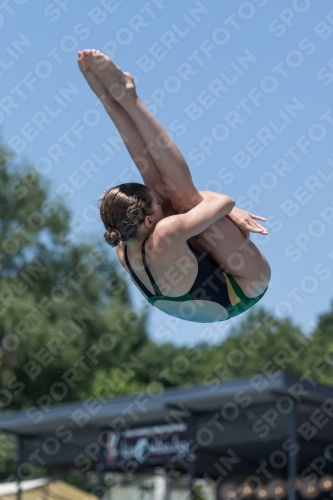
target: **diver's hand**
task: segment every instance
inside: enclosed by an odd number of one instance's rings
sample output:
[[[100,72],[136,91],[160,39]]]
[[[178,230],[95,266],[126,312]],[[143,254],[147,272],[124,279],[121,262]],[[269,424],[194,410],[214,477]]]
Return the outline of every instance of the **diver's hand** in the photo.
[[[267,229],[260,224],[255,220],[266,221],[266,218],[256,215],[250,213],[240,209],[235,206],[230,213],[226,216],[238,227],[243,231],[248,238],[249,236],[249,232],[259,233],[265,235],[269,233]]]

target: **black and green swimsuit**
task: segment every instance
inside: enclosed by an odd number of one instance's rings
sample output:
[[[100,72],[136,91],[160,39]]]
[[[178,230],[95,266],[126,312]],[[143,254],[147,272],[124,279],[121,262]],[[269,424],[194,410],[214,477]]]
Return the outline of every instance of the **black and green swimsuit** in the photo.
[[[189,242],[187,242],[190,249],[196,258],[198,263],[198,274],[189,292],[181,296],[175,297],[166,296],[162,294],[149,269],[146,261],[145,248],[146,239],[143,243],[142,248],[142,255],[143,265],[154,290],[155,295],[151,293],[134,272],[128,260],[127,249],[126,244],[124,250],[125,262],[132,277],[140,289],[148,298],[148,302],[162,311],[172,316],[185,320],[196,322],[213,322],[226,320],[242,313],[251,307],[262,298],[266,290],[259,296],[254,298],[250,298],[246,296],[232,276],[224,272],[217,264],[212,262],[195,249]]]

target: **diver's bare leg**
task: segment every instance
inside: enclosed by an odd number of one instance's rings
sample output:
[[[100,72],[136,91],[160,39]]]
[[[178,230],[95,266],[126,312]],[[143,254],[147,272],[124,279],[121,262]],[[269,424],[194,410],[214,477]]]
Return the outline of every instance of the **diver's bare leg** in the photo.
[[[111,59],[98,51],[83,51],[86,63],[89,68],[105,86],[132,119],[151,154],[165,182],[168,196],[177,212],[183,211],[190,208],[200,202],[202,198],[194,184],[186,161],[178,148],[166,131],[137,96],[133,81],[129,76],[118,68]]]
[[[142,177],[144,182],[152,191],[156,197],[159,204],[161,204],[164,214],[168,215],[172,214],[172,206],[167,194],[165,183],[156,164],[138,130],[134,122],[124,109],[112,96],[96,76],[85,64],[82,52],[78,52],[78,62],[79,68],[90,87],[100,100],[105,108],[106,111],[115,125],[130,155],[137,167]]]
[[[268,285],[271,275],[269,263],[265,257],[255,245],[245,235],[241,230],[226,217],[222,217],[199,235],[195,239],[200,244],[206,254],[214,260],[224,271],[233,276],[247,297],[256,297],[262,293]]]

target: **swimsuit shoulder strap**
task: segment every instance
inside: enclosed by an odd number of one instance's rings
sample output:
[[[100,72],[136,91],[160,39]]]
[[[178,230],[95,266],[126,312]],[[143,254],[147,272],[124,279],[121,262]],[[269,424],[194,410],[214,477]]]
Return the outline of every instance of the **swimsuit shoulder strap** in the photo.
[[[148,238],[145,238],[147,239],[143,242],[142,249],[142,258],[144,267],[147,274],[149,278],[154,290],[156,295],[162,296],[162,294],[153,277],[151,273],[147,264],[145,252],[145,244]]]
[[[145,294],[148,298],[150,298],[154,296],[142,282],[139,278],[134,272],[131,266],[130,265],[127,252],[127,245],[125,245],[124,250],[125,261],[129,271],[132,277],[139,287]]]

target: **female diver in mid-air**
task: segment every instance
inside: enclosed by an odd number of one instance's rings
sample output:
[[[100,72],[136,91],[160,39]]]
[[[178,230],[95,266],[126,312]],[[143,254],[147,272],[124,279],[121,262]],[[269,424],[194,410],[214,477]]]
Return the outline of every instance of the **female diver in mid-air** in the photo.
[[[256,221],[265,219],[236,208],[234,200],[227,195],[208,191],[198,191],[194,185],[187,163],[176,145],[161,125],[138,98],[132,76],[124,72],[108,57],[96,50],[86,50],[78,52],[78,64],[90,87],[100,99],[119,132],[133,160],[142,176],[144,184],[134,183],[121,184],[106,191],[99,200],[100,214],[106,230],[104,237],[111,246],[115,247],[120,262],[149,303],[168,314],[186,320],[197,322],[212,322],[226,320],[243,312],[259,301],[266,291],[270,278],[270,267],[265,257],[249,239],[249,232],[268,234],[267,230]]]

